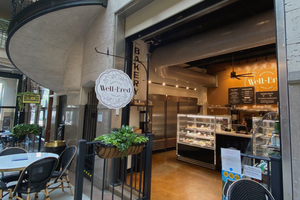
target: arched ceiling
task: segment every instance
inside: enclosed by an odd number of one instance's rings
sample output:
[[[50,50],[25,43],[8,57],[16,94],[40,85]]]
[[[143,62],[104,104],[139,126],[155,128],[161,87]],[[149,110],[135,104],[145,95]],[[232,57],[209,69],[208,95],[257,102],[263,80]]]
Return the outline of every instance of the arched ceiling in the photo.
[[[27,76],[38,83],[56,92],[60,92],[63,91],[63,87],[64,73],[67,59],[72,46],[77,38],[84,36],[90,25],[98,13],[104,8],[100,5],[92,5],[90,6],[83,6],[73,7],[52,12],[34,19],[24,25],[15,32],[10,38],[9,45],[7,49],[11,60],[15,66]]]

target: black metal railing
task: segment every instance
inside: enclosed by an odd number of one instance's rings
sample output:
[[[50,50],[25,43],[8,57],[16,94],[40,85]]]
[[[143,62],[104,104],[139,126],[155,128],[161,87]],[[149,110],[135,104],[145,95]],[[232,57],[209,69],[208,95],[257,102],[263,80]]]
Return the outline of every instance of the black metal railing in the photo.
[[[153,134],[149,133],[145,136],[150,138],[141,153],[131,156],[131,160],[127,157],[122,159],[121,158],[105,159],[97,158],[97,154],[95,153],[95,149],[98,142],[88,142],[85,140],[78,140],[78,148],[76,166],[75,189],[75,193],[74,200],[81,200],[83,192],[83,179],[86,173],[87,173],[91,182],[90,199],[93,200],[93,192],[95,172],[95,165],[96,159],[100,159],[102,166],[102,181],[100,189],[102,190],[101,197],[97,197],[97,200],[99,199],[104,200],[104,191],[108,189],[111,193],[111,199],[114,199],[115,195],[120,197],[122,199],[126,198],[140,200],[150,200],[151,184],[152,149],[153,141]],[[90,169],[85,169],[85,162],[88,157],[91,162],[90,165]],[[92,154],[87,152],[92,148]],[[97,166],[98,169],[101,166]],[[100,185],[98,181],[98,186]]]
[[[252,155],[245,154],[241,154],[243,158],[243,164],[245,165],[254,166],[255,163],[259,163],[263,161],[267,164],[266,169],[262,174],[262,180],[255,180],[261,183],[263,185],[271,192],[275,199],[281,199],[283,198],[282,183],[283,183],[282,178],[282,167],[281,157],[277,156],[264,157],[260,157]]]
[[[7,39],[7,32],[5,30],[1,30],[0,28],[0,48],[5,48],[6,41]]]
[[[41,4],[50,2],[49,3],[54,6],[54,5],[67,3],[76,2],[87,2],[91,0],[47,0],[12,0],[11,15],[11,19],[13,19],[16,15],[27,7],[37,2],[41,2],[40,6]],[[107,4],[107,0],[98,0],[105,8]]]

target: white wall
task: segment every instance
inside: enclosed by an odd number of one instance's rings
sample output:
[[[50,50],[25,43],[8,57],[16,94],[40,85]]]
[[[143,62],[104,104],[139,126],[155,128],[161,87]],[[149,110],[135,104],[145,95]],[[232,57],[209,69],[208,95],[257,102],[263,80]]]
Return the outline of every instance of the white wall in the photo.
[[[198,3],[199,3],[204,0],[156,0],[158,1],[154,1],[147,6],[141,9],[127,18],[126,21],[125,36],[127,37],[147,28],[160,22],[176,14],[193,6]]]
[[[293,183],[293,199],[300,199],[300,170],[299,172],[300,164],[300,156],[299,152],[300,148],[300,132],[299,134],[300,126],[299,120],[300,116],[300,107],[299,103],[300,95],[300,68],[299,66],[300,60],[300,1],[299,0],[285,0],[286,28],[287,56],[288,78],[289,87],[290,119],[291,143],[292,156],[292,160],[291,167],[292,165]],[[289,188],[286,189],[289,190]]]
[[[108,47],[111,54],[114,52],[114,46],[115,24],[115,15],[114,13],[128,3],[131,0],[109,0],[107,8],[101,11],[95,19],[88,30],[85,36],[84,41],[83,59],[82,68],[82,74],[81,85],[85,85],[88,81],[95,81],[101,73],[107,69],[113,68],[113,58],[98,54],[95,51],[95,46],[100,51],[106,52]]]

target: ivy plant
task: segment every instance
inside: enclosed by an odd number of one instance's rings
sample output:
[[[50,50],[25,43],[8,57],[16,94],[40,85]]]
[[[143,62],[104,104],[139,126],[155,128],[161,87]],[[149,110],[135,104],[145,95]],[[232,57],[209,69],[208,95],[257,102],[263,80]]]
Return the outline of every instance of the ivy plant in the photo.
[[[19,138],[24,135],[29,134],[39,135],[42,131],[42,127],[37,124],[30,124],[22,123],[24,124],[19,124],[13,127],[11,131],[14,137]]]
[[[102,135],[94,139],[94,141],[100,141],[106,144],[115,146],[117,147],[119,151],[123,152],[123,154],[122,158],[126,156],[126,152],[129,148],[131,146],[135,144],[139,144],[146,143],[148,140],[148,138],[144,136],[139,136],[131,130],[133,130],[133,127],[122,125],[123,126],[116,131],[111,131],[111,133],[109,134]]]

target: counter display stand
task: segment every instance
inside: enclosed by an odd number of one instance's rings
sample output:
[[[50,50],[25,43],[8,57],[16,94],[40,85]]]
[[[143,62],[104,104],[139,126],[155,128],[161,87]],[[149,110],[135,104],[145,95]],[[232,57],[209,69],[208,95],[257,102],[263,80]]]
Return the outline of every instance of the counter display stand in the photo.
[[[216,161],[215,151],[216,151],[215,143],[215,139],[216,129],[221,132],[225,130],[225,128],[230,128],[231,120],[230,116],[215,116],[193,115],[188,115],[178,114],[177,125],[177,159],[183,161],[213,169],[215,169]]]
[[[245,154],[242,154],[243,158],[242,165],[243,163],[243,169],[245,165],[257,167],[261,170],[261,180],[255,179],[270,190],[275,198],[276,199],[281,199],[282,193],[282,189],[281,185],[282,183],[281,168],[280,145],[280,134],[278,130],[279,126],[278,115],[276,112],[271,112],[266,114],[262,117],[253,117],[253,135],[249,143]],[[252,177],[246,177],[243,172],[242,176],[245,178],[254,178]]]
[[[253,127],[253,131],[255,132],[253,139],[253,155],[263,157],[269,157],[269,153],[271,155],[275,155],[279,152],[280,148],[280,143],[279,132],[275,132],[275,123],[280,121],[273,119],[264,119],[261,117],[253,117],[252,122]]]

